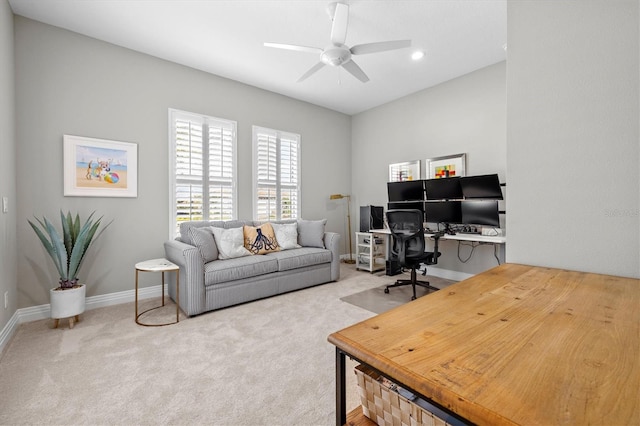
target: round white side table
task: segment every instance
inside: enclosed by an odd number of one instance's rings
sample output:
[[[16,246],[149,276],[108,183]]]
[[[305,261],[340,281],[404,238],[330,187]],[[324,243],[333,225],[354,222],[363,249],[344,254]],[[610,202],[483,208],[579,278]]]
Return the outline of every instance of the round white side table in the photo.
[[[140,262],[135,265],[136,272],[135,289],[135,320],[137,324],[144,326],[162,326],[174,324],[179,322],[180,299],[179,298],[179,267],[171,262],[163,258],[159,258]],[[140,316],[152,310],[165,306],[164,294],[165,278],[165,272],[170,272],[172,271],[176,271],[176,320],[173,322],[158,324],[147,324],[140,321]],[[145,272],[162,272],[162,305],[150,308],[142,312],[138,313],[138,275],[140,271]]]

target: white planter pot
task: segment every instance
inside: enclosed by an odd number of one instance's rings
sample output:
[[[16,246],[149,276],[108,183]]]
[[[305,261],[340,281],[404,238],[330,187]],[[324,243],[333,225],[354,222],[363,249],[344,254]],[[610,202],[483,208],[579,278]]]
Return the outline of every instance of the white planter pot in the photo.
[[[50,289],[50,296],[51,318],[56,319],[68,318],[73,317],[82,313],[85,311],[86,293],[86,285],[80,283],[79,287],[65,290],[55,289]]]

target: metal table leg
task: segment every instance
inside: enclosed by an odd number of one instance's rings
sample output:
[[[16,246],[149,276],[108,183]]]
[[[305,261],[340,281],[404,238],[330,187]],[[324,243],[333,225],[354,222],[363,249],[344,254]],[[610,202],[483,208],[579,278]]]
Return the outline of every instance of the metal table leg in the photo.
[[[346,360],[345,353],[340,350],[341,349],[336,348],[336,425],[339,426],[345,425],[346,421]]]

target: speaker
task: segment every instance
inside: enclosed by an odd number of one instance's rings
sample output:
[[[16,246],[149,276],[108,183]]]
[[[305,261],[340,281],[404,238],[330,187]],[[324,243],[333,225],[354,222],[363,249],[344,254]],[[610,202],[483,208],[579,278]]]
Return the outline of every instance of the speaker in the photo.
[[[368,232],[372,229],[381,229],[384,227],[383,212],[383,207],[379,206],[360,206],[360,232]]]

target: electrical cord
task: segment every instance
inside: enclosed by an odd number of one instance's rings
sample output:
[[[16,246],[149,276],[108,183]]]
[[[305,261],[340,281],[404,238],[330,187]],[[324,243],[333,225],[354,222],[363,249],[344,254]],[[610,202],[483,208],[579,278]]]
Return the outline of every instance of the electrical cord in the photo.
[[[459,261],[462,263],[466,263],[470,260],[473,255],[475,248],[481,244],[471,243],[465,243],[461,241],[458,241],[458,253],[457,253]],[[471,251],[466,259],[462,260],[460,249],[462,245],[471,247]]]
[[[470,260],[473,255],[474,251],[478,246],[487,245],[493,245],[493,255],[496,260],[498,265],[500,265],[500,260],[497,252],[498,248],[497,244],[491,243],[479,242],[465,243],[467,242],[458,241],[458,258],[461,263],[466,263]],[[466,246],[471,247],[471,251],[466,259],[462,259],[460,250],[461,246]]]

